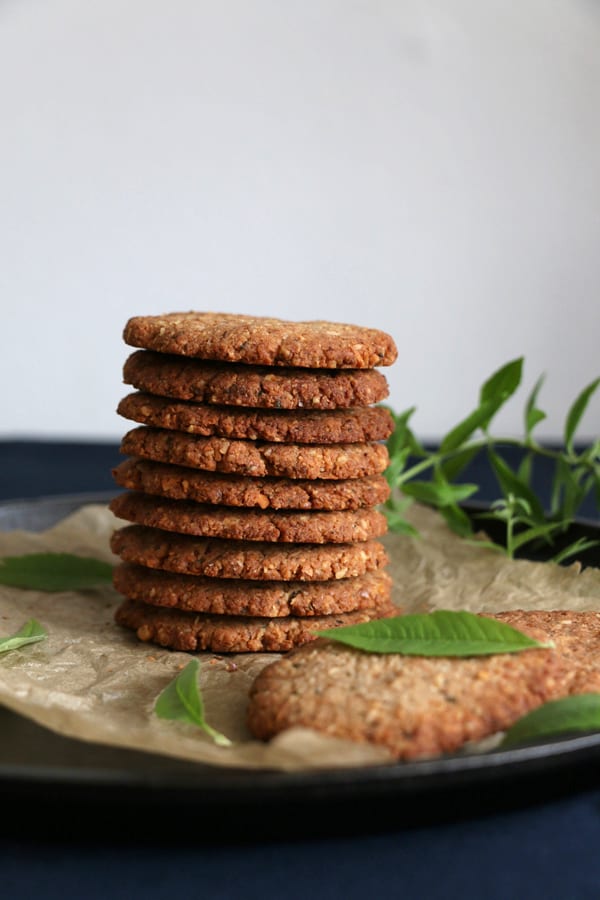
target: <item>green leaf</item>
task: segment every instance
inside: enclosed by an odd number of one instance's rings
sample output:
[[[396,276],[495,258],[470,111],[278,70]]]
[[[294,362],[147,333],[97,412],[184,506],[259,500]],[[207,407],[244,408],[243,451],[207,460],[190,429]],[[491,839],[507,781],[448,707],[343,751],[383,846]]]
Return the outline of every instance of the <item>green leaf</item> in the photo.
[[[446,482],[439,483],[413,480],[402,485],[402,492],[423,503],[439,507],[443,507],[451,505],[466,499],[478,490],[477,485],[467,484],[452,485]]]
[[[569,465],[565,460],[563,456],[558,456],[555,461],[555,466],[551,489],[550,510],[552,518],[556,518],[560,517],[562,506],[562,499],[565,493],[565,484],[571,477],[571,471]]]
[[[563,461],[561,468],[561,480],[560,484],[562,497],[560,509],[561,519],[566,522],[571,521],[584,498],[586,489],[580,482],[586,471],[581,468],[571,468]]]
[[[439,610],[428,614],[406,615],[315,632],[319,635],[373,653],[396,653],[408,655],[465,657],[469,656],[513,652],[536,647],[547,647],[551,644],[542,644],[500,621],[464,611]]]
[[[574,556],[576,556],[587,550],[600,545],[600,541],[590,539],[580,538],[562,550],[554,556],[550,561],[559,564]]]
[[[520,357],[504,365],[491,376],[483,385],[480,391],[480,405],[490,402],[495,406],[496,410],[511,396],[514,394],[521,381],[523,362],[523,358]]]
[[[409,431],[408,422],[417,408],[414,406],[400,414],[396,414],[390,407],[386,407],[391,414],[394,421],[394,430],[387,441],[387,445],[390,456],[394,456],[397,452],[406,446],[410,452],[410,448],[406,442]]]
[[[461,447],[464,442],[479,428],[483,427],[488,424],[491,416],[495,410],[495,404],[491,401],[489,401],[478,407],[445,435],[440,444],[440,452],[442,455]]]
[[[458,506],[454,505],[451,505],[440,508],[440,513],[452,531],[464,538],[473,536],[473,528],[469,516]]]
[[[468,447],[463,450],[457,452],[441,463],[440,468],[445,478],[449,481],[453,481],[473,459],[480,450],[480,447]]]
[[[409,522],[406,519],[400,511],[386,508],[385,513],[387,520],[389,530],[395,533],[402,534],[413,537],[418,537],[418,530]]]
[[[533,459],[533,454],[528,451],[523,458],[518,468],[517,473],[518,478],[529,487],[531,486]]]
[[[561,734],[577,732],[592,732],[600,730],[600,694],[596,693],[575,695],[547,702],[518,720],[512,727],[507,730],[500,745],[504,747]]]
[[[539,538],[544,539],[547,543],[551,544],[553,535],[557,529],[557,525],[552,523],[546,523],[531,527],[515,534],[512,543],[512,548],[514,552],[526,544]]]
[[[536,521],[543,521],[545,517],[543,508],[537,496],[525,482],[515,474],[505,461],[493,450],[489,447],[488,456],[501,488],[505,496],[513,496],[526,500]]]
[[[573,442],[576,430],[585,411],[591,397],[600,384],[600,376],[587,386],[578,396],[568,412],[566,420],[564,438],[565,444],[569,452],[573,452]]]
[[[390,487],[394,487],[395,486],[399,476],[403,470],[410,455],[410,448],[405,447],[401,450],[396,451],[395,455],[390,457],[390,461],[384,473]]]
[[[197,675],[199,668],[198,660],[193,659],[188,664],[167,686],[157,698],[154,709],[157,716],[161,718],[180,721],[198,726],[213,739],[215,743],[221,746],[231,746],[232,742],[224,735],[214,729],[205,721],[203,702],[197,680]]]
[[[525,419],[526,441],[530,440],[532,432],[537,424],[546,418],[546,413],[537,408],[537,397],[545,379],[546,378],[542,375],[535,384],[533,389],[527,400],[525,408]]]
[[[21,588],[52,592],[93,588],[112,583],[113,565],[97,559],[65,553],[32,553],[23,555],[0,558],[0,584]]]
[[[25,645],[43,640],[47,637],[47,633],[41,624],[36,619],[30,619],[19,631],[10,636],[0,638],[0,652],[5,652],[19,648]]]

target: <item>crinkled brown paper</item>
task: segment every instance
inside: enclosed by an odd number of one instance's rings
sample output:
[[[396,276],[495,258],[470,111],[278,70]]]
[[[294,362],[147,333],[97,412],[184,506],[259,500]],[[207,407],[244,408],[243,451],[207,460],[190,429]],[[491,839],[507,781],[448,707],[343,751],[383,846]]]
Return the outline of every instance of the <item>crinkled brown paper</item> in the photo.
[[[301,770],[390,762],[387,750],[322,736],[307,729],[291,729],[267,744],[254,740],[244,726],[248,689],[261,668],[277,658],[279,654],[240,654],[220,656],[207,652],[196,654],[200,662],[200,684],[207,722],[233,740],[231,748],[218,748],[203,731],[188,724],[158,719],[152,710],[157,696],[189,661],[190,655],[139,642],[134,633],[115,625],[112,614],[121,597],[110,587],[79,592],[44,593],[0,586],[0,637],[14,633],[30,618],[36,618],[48,632],[47,639],[0,655],[0,703],[54,731],[73,738],[222,766],[258,769]],[[453,534],[435,512],[414,504],[409,513],[421,536],[417,539],[389,533],[384,539],[390,552],[395,602],[406,612],[422,612],[438,608],[490,612],[514,608],[538,609],[600,609],[600,570],[525,561],[512,561],[492,550],[469,543]],[[90,504],[41,534],[21,531],[0,533],[0,557],[36,551],[65,551],[117,562],[107,544],[112,530],[121,524],[105,506]]]

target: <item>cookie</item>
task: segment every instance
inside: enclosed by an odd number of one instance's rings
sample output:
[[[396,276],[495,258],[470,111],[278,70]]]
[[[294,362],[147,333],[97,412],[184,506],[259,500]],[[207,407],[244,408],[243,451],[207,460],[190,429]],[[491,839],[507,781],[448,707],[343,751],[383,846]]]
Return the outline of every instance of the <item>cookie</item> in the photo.
[[[552,641],[557,652],[566,660],[569,665],[559,689],[560,694],[576,694],[588,692],[600,692],[600,612],[563,610],[513,610],[497,613],[494,617],[542,641]]]
[[[338,737],[382,745],[398,760],[434,757],[459,750],[467,742],[478,740],[507,728],[532,709],[549,700],[569,694],[600,690],[600,665],[585,660],[597,660],[600,649],[600,614],[572,613],[540,614],[522,612],[498,614],[498,618],[538,638],[555,640],[556,649],[533,649],[517,653],[465,658],[443,658],[364,653],[337,643],[322,639],[263,668],[251,687],[246,722],[254,736],[266,740],[289,727],[304,726]]]
[[[296,543],[344,543],[368,540],[382,536],[387,530],[387,520],[384,514],[374,509],[335,511],[315,511],[303,512],[287,510],[274,511],[204,505],[188,501],[170,500],[134,492],[126,492],[113,498],[108,506],[117,517],[133,523],[176,533],[223,539]]]
[[[210,471],[260,477],[268,476],[307,479],[348,479],[383,473],[390,461],[386,443],[371,442],[331,445],[284,444],[213,437],[206,438],[148,426],[140,426],[124,435],[119,449],[123,454]]]
[[[378,569],[390,562],[384,547],[379,541],[330,544],[288,544],[284,545],[255,541],[250,542],[199,538],[167,532],[157,529],[134,525],[117,529],[111,536],[110,544],[112,551],[124,561],[135,563],[154,569],[226,579],[323,581],[356,577]]]
[[[323,411],[301,410],[257,410],[205,405],[184,401],[178,401],[142,392],[134,392],[121,399],[116,410],[123,417],[146,425],[179,431],[202,436],[216,436],[238,439],[317,444],[346,443],[386,440],[394,431],[394,422],[390,411],[384,407],[373,407],[344,410]]]
[[[142,350],[136,350],[128,357],[123,366],[123,382],[141,391],[172,398],[210,404],[279,409],[312,409],[329,410],[370,406],[381,402],[389,396],[389,385],[384,374],[375,369],[353,369],[316,370],[296,368],[275,368],[205,361]]]
[[[120,563],[114,568],[113,581],[115,589],[127,598],[156,606],[221,615],[261,617],[307,616],[332,615],[364,609],[388,609],[391,595],[391,578],[386,572],[370,573],[354,578],[321,582],[280,581],[255,581],[240,579],[223,579],[172,573],[127,563]]]
[[[311,509],[332,510],[355,509],[382,504],[390,495],[389,484],[383,475],[366,476],[362,478],[334,480],[310,480],[243,476],[206,472],[186,467],[154,462],[133,457],[124,460],[111,471],[115,481],[122,488],[175,499],[185,499],[203,503],[248,507],[307,510]]]
[[[256,365],[289,366],[305,368],[351,368],[364,369],[391,365],[397,359],[397,349],[392,337],[381,330],[357,325],[319,321],[293,322],[277,318],[213,312],[186,311],[159,315],[134,316],[126,323],[123,333],[124,342],[131,346],[175,355]]]
[[[327,615],[266,617],[215,615],[156,607],[144,602],[126,599],[116,608],[115,617],[116,624],[133,630],[141,641],[150,642],[173,649],[188,652],[207,650],[218,653],[275,652],[285,652],[314,640],[315,632],[322,629],[360,623],[397,614],[397,608],[391,603],[373,608],[364,608],[350,612]]]

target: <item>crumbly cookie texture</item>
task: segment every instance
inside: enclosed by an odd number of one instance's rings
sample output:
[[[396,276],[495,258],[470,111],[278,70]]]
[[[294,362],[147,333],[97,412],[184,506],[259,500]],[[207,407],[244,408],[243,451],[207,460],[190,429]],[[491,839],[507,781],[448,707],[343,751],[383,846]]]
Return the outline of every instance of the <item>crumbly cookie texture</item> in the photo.
[[[126,324],[123,333],[124,342],[131,346],[166,353],[191,357],[249,364],[319,368],[353,368],[364,369],[391,365],[397,358],[397,349],[392,336],[380,330],[356,325],[318,321],[293,322],[277,318],[211,312],[188,311],[156,315],[133,316]]]
[[[260,477],[268,476],[307,479],[348,479],[383,473],[390,461],[386,443],[370,442],[332,445],[314,444],[289,444],[240,440],[217,437],[201,437],[149,426],[140,426],[124,434],[120,448],[122,454],[210,471]]]
[[[352,479],[328,480],[315,479],[311,480],[245,476],[215,473],[132,457],[124,460],[111,471],[115,481],[122,488],[175,499],[185,499],[203,503],[245,507],[308,510],[312,509],[331,510],[355,509],[378,505],[386,501],[391,493],[389,485],[384,475],[375,475]]]
[[[589,691],[600,691],[600,612],[561,610],[512,610],[496,614],[495,618],[505,622],[526,633],[530,633],[539,639],[553,642],[557,651],[567,662],[568,666],[559,689],[560,694],[577,694]]]
[[[328,615],[268,617],[214,615],[155,607],[147,603],[126,599],[115,610],[116,623],[135,632],[139,640],[182,651],[191,652],[206,650],[219,653],[238,652],[285,652],[314,640],[316,631],[324,629],[359,623],[397,614],[397,609],[392,603],[372,609],[366,608],[351,612]]]
[[[242,579],[223,579],[171,573],[128,563],[120,563],[114,568],[113,580],[115,589],[124,596],[150,605],[204,613],[250,617],[320,616],[352,612],[364,609],[386,611],[389,607],[391,592],[391,578],[386,572],[369,573],[353,578],[323,582],[277,581],[254,581]]]
[[[463,745],[508,728],[523,715],[549,700],[574,693],[600,690],[600,613],[518,611],[501,613],[496,617],[539,639],[555,641],[556,649],[533,649],[511,654],[464,658],[440,658],[364,653],[334,642],[320,640],[303,649],[291,653],[262,670],[251,687],[247,717],[249,727],[254,736],[266,740],[289,727],[304,726],[331,735],[385,746],[395,758],[404,760],[439,756],[459,750]]]
[[[187,501],[170,500],[134,492],[125,492],[114,497],[109,504],[111,511],[119,518],[137,524],[182,534],[238,540],[250,540],[301,543],[343,543],[368,540],[382,536],[387,530],[387,519],[383,513],[374,509],[299,512],[287,510],[276,511],[235,508],[205,505]]]
[[[127,419],[150,426],[174,430],[202,436],[215,436],[237,439],[316,444],[349,443],[386,440],[394,430],[394,422],[389,409],[378,406],[348,410],[321,411],[303,410],[257,410],[205,405],[186,401],[178,401],[142,392],[133,392],[122,398],[117,407],[117,413]]]
[[[141,391],[172,398],[214,404],[259,408],[328,410],[368,406],[384,401],[389,395],[389,385],[384,374],[375,369],[347,369],[317,370],[288,367],[265,367],[204,361],[145,350],[136,350],[128,357],[123,366],[123,382]]]
[[[151,568],[184,574],[199,575],[223,579],[326,581],[333,579],[347,579],[380,569],[390,561],[382,542],[376,541],[330,544],[278,544],[256,541],[239,541],[197,538],[189,535],[180,535],[145,526],[131,525],[116,530],[111,536],[110,545],[113,552],[123,560]]]

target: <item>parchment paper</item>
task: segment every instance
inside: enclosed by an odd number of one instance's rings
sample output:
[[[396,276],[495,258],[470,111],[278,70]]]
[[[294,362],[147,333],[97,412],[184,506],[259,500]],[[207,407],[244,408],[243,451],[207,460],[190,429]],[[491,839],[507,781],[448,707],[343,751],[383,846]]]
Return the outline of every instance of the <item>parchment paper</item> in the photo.
[[[196,654],[200,662],[200,684],[207,722],[233,740],[233,747],[221,748],[195,726],[158,719],[152,709],[160,691],[189,661],[191,655],[141,643],[133,632],[115,625],[112,613],[122,598],[111,587],[81,592],[44,593],[0,586],[0,637],[14,633],[30,618],[38,619],[48,633],[48,639],[0,655],[0,703],[64,736],[221,766],[292,771],[366,765],[392,761],[386,750],[330,738],[305,729],[291,729],[267,744],[252,739],[244,724],[248,690],[259,670],[279,654]],[[395,602],[405,612],[423,612],[437,608],[492,612],[510,608],[541,609],[600,609],[600,569],[511,560],[492,550],[470,544],[451,532],[437,513],[415,504],[408,513],[420,533],[419,539],[387,533],[384,540],[390,553]],[[111,530],[124,524],[102,505],[89,505],[42,533],[18,531],[0,533],[0,556],[39,551],[66,551],[118,562],[108,547]]]

